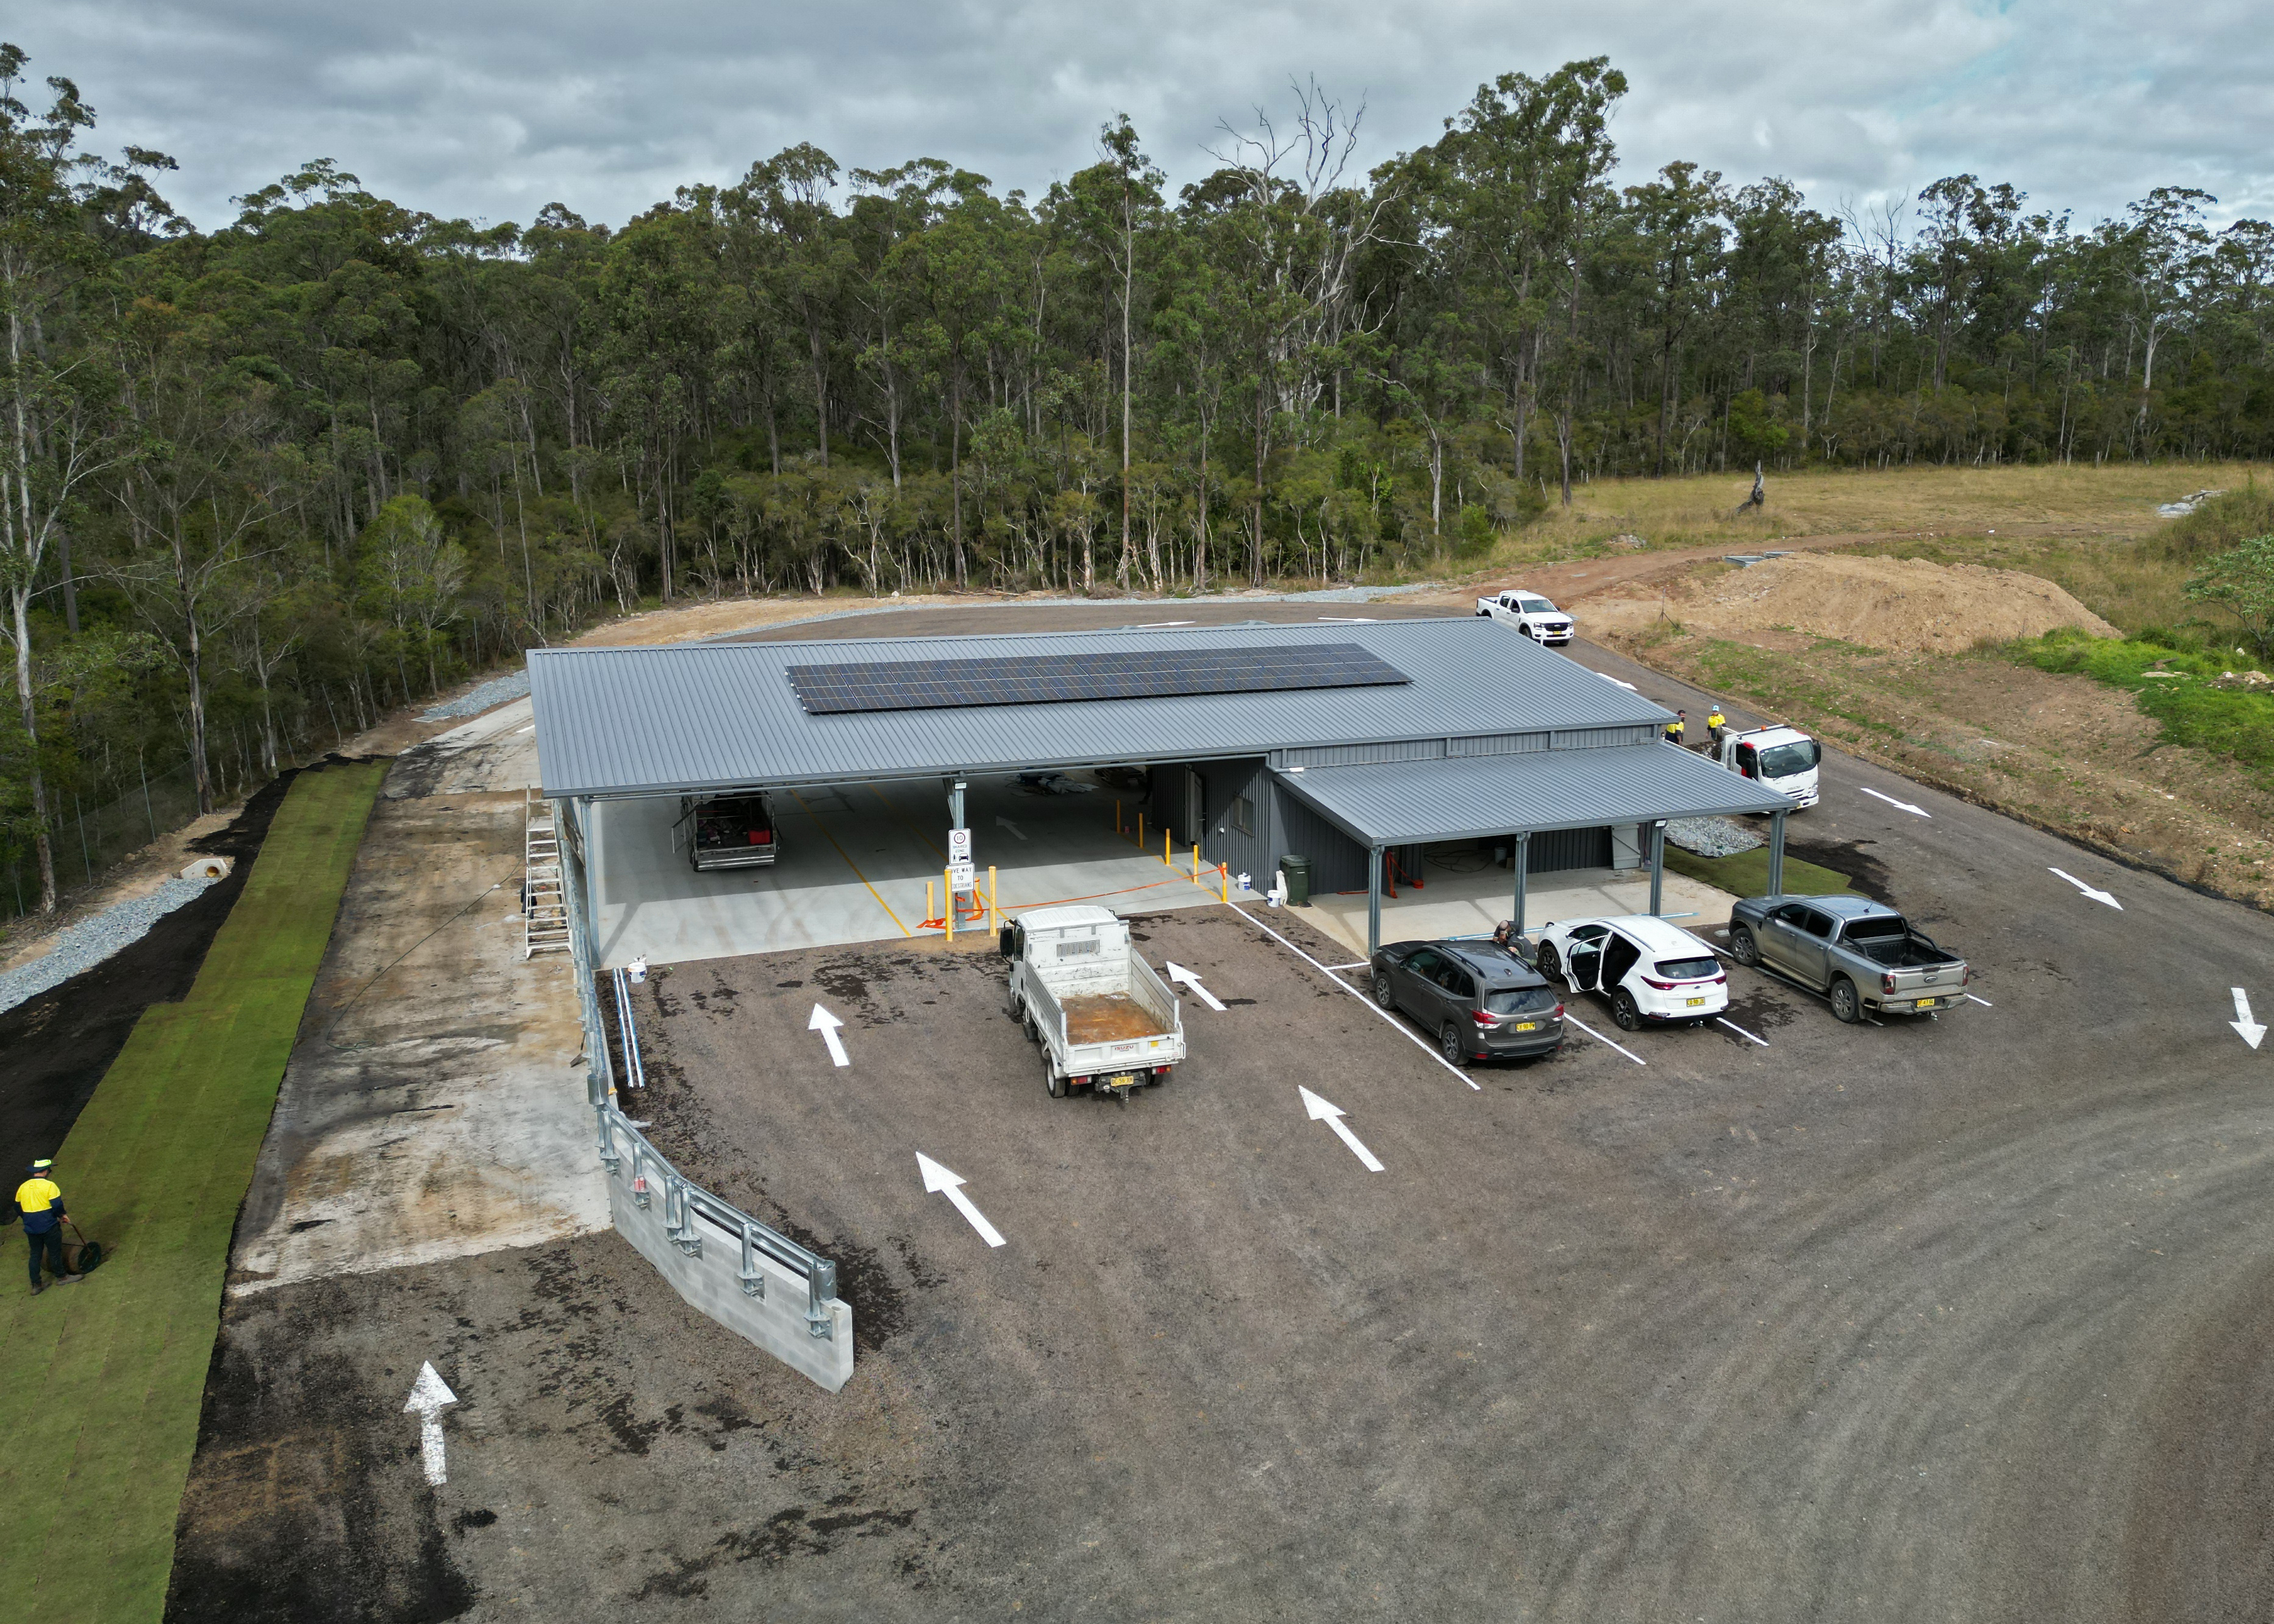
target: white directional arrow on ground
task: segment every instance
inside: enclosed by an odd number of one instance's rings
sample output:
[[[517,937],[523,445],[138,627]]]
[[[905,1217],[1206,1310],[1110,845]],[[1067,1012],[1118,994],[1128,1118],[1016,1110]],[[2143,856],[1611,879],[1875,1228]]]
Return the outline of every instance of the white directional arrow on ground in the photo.
[[[1005,1238],[975,1206],[960,1187],[965,1182],[960,1177],[919,1151],[917,1156],[926,1192],[944,1192],[990,1248],[1005,1245]]]
[[[2122,904],[2107,891],[2093,888],[2075,876],[2059,868],[2052,868],[2048,870],[2074,885],[2086,897],[2122,911]]]
[[[439,1417],[441,1408],[458,1402],[455,1395],[429,1362],[423,1363],[420,1372],[404,1407],[404,1413],[418,1413],[421,1422],[421,1443],[425,1480],[431,1485],[442,1485],[447,1480],[444,1435]]]
[[[1341,1109],[1327,1101],[1306,1087],[1299,1085],[1299,1090],[1308,1116],[1311,1120],[1325,1121],[1369,1171],[1384,1171],[1383,1165],[1355,1135],[1342,1119],[1344,1115]]]
[[[848,1066],[849,1060],[838,1033],[844,1022],[817,1003],[814,1005],[809,1022],[809,1030],[821,1033],[834,1065],[840,1068]]]
[[[1200,976],[1172,961],[1166,961],[1165,967],[1171,981],[1189,986],[1201,999],[1212,1010],[1222,1011],[1227,1007],[1204,986]]]
[[[1016,838],[1023,842],[1028,838],[1020,827],[1005,817],[998,816],[995,821],[998,825],[1009,832]]]
[[[1873,796],[1900,809],[1924,818],[1931,818],[1931,815],[1919,806],[1901,801],[1868,786],[1859,786],[1864,793]]]
[[[2246,989],[2238,987],[2231,989],[2236,1018],[2230,1024],[2253,1050],[2258,1048],[2267,1030],[2266,1026],[2254,1021]]]

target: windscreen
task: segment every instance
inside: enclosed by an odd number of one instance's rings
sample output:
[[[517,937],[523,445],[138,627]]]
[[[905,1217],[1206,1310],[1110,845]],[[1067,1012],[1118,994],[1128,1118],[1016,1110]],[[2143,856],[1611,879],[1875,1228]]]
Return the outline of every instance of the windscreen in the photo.
[[[1534,597],[1526,597],[1519,599],[1520,610],[1525,613],[1557,613],[1554,605],[1544,598]]]
[[[1674,959],[1659,962],[1656,967],[1660,978],[1671,981],[1683,981],[1708,979],[1719,974],[1718,961],[1712,956],[1703,958]]]
[[[1810,740],[1764,748],[1759,753],[1760,776],[1769,778],[1779,778],[1796,775],[1818,766],[1820,757],[1820,748],[1816,741]]]
[[[1487,991],[1484,1007],[1488,1012],[1497,1015],[1519,1015],[1543,1012],[1553,1009],[1557,1002],[1556,994],[1548,987],[1526,989],[1495,989]]]

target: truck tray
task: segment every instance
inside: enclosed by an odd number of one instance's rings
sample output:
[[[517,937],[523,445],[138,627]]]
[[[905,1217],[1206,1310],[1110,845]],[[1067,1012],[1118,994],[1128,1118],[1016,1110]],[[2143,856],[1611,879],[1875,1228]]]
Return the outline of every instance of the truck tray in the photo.
[[[1161,1036],[1168,1030],[1146,1007],[1125,994],[1070,996],[1061,1003],[1066,1022],[1066,1041],[1071,1046],[1118,1041]]]

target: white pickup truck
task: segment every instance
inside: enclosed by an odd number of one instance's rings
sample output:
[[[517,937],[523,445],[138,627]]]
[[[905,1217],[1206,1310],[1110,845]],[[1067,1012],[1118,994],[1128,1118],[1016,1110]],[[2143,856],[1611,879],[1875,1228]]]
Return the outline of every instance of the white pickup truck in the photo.
[[[1819,799],[1820,745],[1812,737],[1791,727],[1773,726],[1745,731],[1724,728],[1710,753],[1720,764],[1792,800],[1796,809],[1815,806]]]
[[[1543,596],[1517,588],[1476,599],[1476,615],[1492,618],[1544,644],[1569,644],[1574,634],[1574,620]]]
[[[998,942],[1003,957],[1010,961],[1008,1011],[1041,1047],[1047,1092],[1056,1099],[1081,1086],[1112,1091],[1125,1102],[1134,1087],[1162,1083],[1186,1053],[1178,999],[1132,944],[1128,926],[1107,907],[1069,904],[1020,914],[1003,927]]]

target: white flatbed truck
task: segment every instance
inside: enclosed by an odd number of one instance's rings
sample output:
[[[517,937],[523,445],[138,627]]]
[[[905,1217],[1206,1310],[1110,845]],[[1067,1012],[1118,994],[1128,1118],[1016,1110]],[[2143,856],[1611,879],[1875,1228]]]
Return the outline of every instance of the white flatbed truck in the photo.
[[[1781,726],[1743,731],[1724,728],[1718,741],[1709,743],[1709,755],[1723,767],[1793,800],[1796,810],[1815,806],[1819,799],[1820,745],[1811,736],[1795,729]]]
[[[1008,1010],[1041,1049],[1047,1092],[1055,1099],[1081,1086],[1114,1092],[1124,1101],[1137,1086],[1160,1084],[1186,1056],[1180,1004],[1172,991],[1135,949],[1126,923],[1105,907],[1069,904],[1032,911],[1012,919],[1000,931],[998,949],[1010,964]]]

